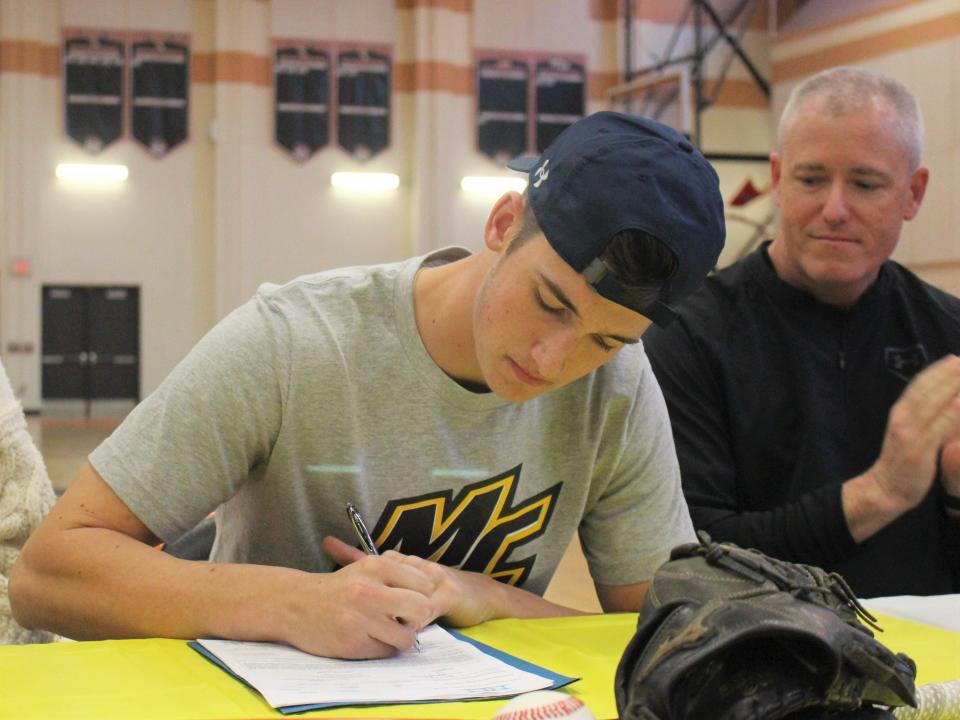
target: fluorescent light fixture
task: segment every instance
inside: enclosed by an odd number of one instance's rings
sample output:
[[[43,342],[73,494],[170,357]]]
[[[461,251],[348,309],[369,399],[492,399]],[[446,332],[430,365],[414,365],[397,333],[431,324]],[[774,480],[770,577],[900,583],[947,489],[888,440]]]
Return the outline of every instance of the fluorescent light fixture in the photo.
[[[100,164],[81,164],[61,163],[56,166],[56,175],[59,179],[76,182],[124,182],[128,177],[128,167],[124,165]]]
[[[396,189],[399,185],[399,178],[397,174],[389,173],[359,172],[334,172],[331,176],[331,184],[339,189],[357,192],[381,192]]]
[[[501,195],[509,191],[523,192],[527,184],[526,180],[521,177],[491,176],[464,176],[461,180],[461,189],[465,192],[474,194]]]

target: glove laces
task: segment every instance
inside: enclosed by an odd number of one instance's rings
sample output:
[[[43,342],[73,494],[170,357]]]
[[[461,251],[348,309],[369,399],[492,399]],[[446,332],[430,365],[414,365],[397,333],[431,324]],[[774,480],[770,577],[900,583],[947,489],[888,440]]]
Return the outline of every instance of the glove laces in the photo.
[[[804,572],[787,575],[781,571],[783,567],[776,559],[773,563],[761,563],[753,558],[750,551],[733,545],[714,542],[705,531],[699,530],[697,535],[703,549],[705,559],[709,564],[723,566],[760,584],[768,580],[772,582],[781,590],[799,598],[811,595],[820,595],[821,602],[828,603],[831,599],[850,610],[855,618],[878,632],[883,632],[876,619],[860,602],[845,579],[836,572],[826,572],[820,568],[798,563],[792,564]]]

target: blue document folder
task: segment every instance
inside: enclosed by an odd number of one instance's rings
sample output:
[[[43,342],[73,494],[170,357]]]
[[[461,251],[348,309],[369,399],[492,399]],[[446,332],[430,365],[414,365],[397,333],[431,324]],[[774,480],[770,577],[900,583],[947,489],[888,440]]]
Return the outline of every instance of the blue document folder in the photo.
[[[540,689],[556,689],[574,682],[580,678],[560,674],[493,647],[455,631],[445,630],[453,637],[474,647],[486,655],[496,659],[511,667],[531,674],[543,679],[544,683]],[[322,702],[276,706],[276,709],[285,714],[290,714],[334,707],[366,705],[387,705],[444,702],[461,702],[473,699],[486,700],[510,697],[517,694],[516,692],[498,693],[494,690],[491,694],[476,697],[454,696],[442,699],[400,700],[393,698],[363,702]],[[189,642],[190,647],[237,679],[253,689],[258,690],[247,679],[233,670],[216,654],[197,642]],[[355,663],[359,661],[342,661],[346,663]]]

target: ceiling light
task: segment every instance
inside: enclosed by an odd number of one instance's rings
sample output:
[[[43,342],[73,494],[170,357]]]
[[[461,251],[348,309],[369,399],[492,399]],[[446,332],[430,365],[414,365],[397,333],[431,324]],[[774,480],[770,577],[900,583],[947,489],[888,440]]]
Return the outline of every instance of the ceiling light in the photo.
[[[331,184],[338,189],[359,192],[381,192],[396,189],[399,185],[399,179],[398,175],[391,173],[357,172],[334,172],[331,177]]]
[[[129,172],[127,165],[101,164],[85,164],[61,163],[56,166],[56,175],[59,179],[68,181],[97,183],[108,182],[122,182],[127,180]]]

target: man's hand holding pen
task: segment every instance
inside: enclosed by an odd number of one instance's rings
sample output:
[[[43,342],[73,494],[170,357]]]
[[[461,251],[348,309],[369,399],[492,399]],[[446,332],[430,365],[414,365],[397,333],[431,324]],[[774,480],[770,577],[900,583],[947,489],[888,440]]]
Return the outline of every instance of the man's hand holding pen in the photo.
[[[393,552],[402,562],[418,568],[435,581],[433,596],[443,609],[435,615],[433,619],[440,618],[448,625],[455,627],[468,627],[496,617],[490,601],[497,599],[499,589],[505,586],[482,574],[455,569],[414,556]],[[368,555],[380,555],[376,545],[359,512],[351,503],[347,503],[346,511],[363,550]]]
[[[309,594],[289,598],[300,621],[290,631],[294,636],[293,645],[312,654],[351,659],[382,658],[415,647],[417,632],[435,619],[435,581],[430,575],[404,561],[405,556],[390,551],[380,556],[368,555],[334,537],[324,538],[324,549],[341,568],[334,572],[313,574]]]
[[[384,658],[415,647],[418,631],[437,620],[450,627],[467,627],[500,617],[548,617],[583,613],[547,602],[537,595],[497,581],[482,573],[462,570],[391,550],[380,555],[370,554],[336,537],[328,536],[322,542],[324,553],[341,568],[333,572],[313,573],[284,569],[279,573],[280,583],[271,588],[271,595],[281,599],[266,617],[273,621],[262,639],[279,640],[314,655],[350,659]]]
[[[546,603],[539,597],[515,587],[503,584],[482,573],[462,570],[391,550],[382,554],[368,553],[335,537],[329,536],[323,539],[323,550],[341,569],[323,577],[322,584],[336,595],[329,597],[329,603],[335,603],[337,620],[325,624],[334,631],[336,650],[306,651],[329,656],[351,658],[386,657],[415,646],[417,632],[436,620],[450,627],[468,627],[499,617],[541,617],[559,614],[581,614],[576,611]],[[347,510],[361,546],[376,551],[376,547],[358,514]]]
[[[507,587],[483,574],[454,569],[414,556],[388,551],[381,555],[369,554],[332,536],[323,539],[323,549],[341,569],[325,577],[324,585],[336,584],[343,612],[352,616],[332,625],[339,644],[333,656],[351,658],[385,657],[416,646],[416,632],[437,620],[451,627],[468,627],[502,615],[495,608],[500,607],[502,594]],[[358,632],[358,628],[366,628],[366,633]]]
[[[359,512],[352,503],[347,503],[346,510],[349,519],[360,542],[362,550],[368,555],[378,556],[380,554],[376,545]],[[415,647],[419,653],[421,650],[418,635],[415,640]],[[398,622],[404,622],[398,618]]]
[[[414,556],[400,553],[390,550],[378,556],[365,555],[361,550],[329,535],[323,542],[323,549],[335,562],[343,567],[337,574],[358,564],[390,563],[412,573],[424,584],[417,582],[417,591],[422,592],[430,607],[429,616],[417,626],[421,628],[440,619],[444,625],[455,627],[468,627],[506,614],[497,610],[500,606],[500,591],[512,589],[480,573],[465,571],[449,567]],[[408,586],[385,579],[387,585],[397,588]],[[398,571],[389,574],[397,579],[403,574]],[[406,622],[410,620],[397,612],[397,616]]]

